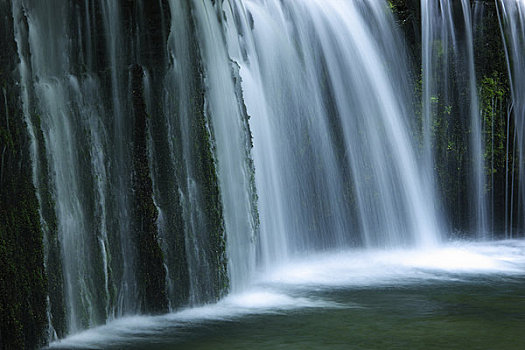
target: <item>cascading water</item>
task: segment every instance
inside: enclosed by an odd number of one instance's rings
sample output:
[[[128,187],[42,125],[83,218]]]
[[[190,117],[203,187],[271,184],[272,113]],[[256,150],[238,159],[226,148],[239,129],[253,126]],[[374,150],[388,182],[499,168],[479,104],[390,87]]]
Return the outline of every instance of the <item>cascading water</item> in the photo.
[[[472,172],[471,199],[474,209],[475,230],[480,237],[486,238],[489,233],[488,228],[488,217],[485,190],[485,180],[484,141],[482,131],[482,121],[477,89],[477,84],[474,61],[473,27],[470,0],[462,0],[463,17],[465,25],[465,33],[468,59],[467,63],[469,80],[468,86],[470,105],[470,141],[472,165],[471,166]]]
[[[27,93],[24,103],[28,122],[38,118],[41,122],[61,245],[68,332],[74,332],[111,318],[141,311],[148,306],[148,285],[142,286],[143,249],[137,249],[143,238],[136,234],[137,197],[149,189],[135,189],[135,180],[140,173],[140,135],[133,125],[141,121],[136,96],[144,99],[145,113],[153,117],[148,123],[149,164],[160,243],[164,256],[167,297],[172,309],[183,305],[204,303],[221,295],[225,281],[224,253],[220,253],[223,231],[227,242],[228,270],[232,291],[239,291],[254,275],[257,259],[266,267],[294,254],[338,247],[364,245],[370,247],[437,243],[437,224],[423,172],[419,169],[411,131],[408,84],[404,49],[385,4],[373,1],[339,2],[264,1],[194,2],[169,1],[169,8],[159,4],[160,12],[169,10],[172,16],[161,25],[159,36],[168,45],[154,47],[162,58],[156,59],[143,54],[152,45],[139,34],[148,25],[141,16],[146,7],[141,1],[129,9],[110,1],[87,1],[77,6],[58,0],[39,4],[15,1],[20,49],[22,81]],[[141,14],[134,23],[123,19],[131,10]],[[251,158],[251,129],[253,133],[255,168]],[[258,235],[257,198],[262,228]],[[42,157],[35,145],[34,158]],[[67,34],[72,32],[78,33],[72,41]]]
[[[425,165],[427,169],[438,169],[436,173],[431,178],[437,176],[440,187],[438,192],[446,197],[448,190],[443,178],[449,176],[449,169],[462,169],[464,161],[456,150],[462,147],[468,148],[471,161],[466,167],[468,168],[466,181],[467,194],[462,198],[446,198],[442,200],[457,202],[452,207],[469,206],[469,218],[459,220],[470,221],[468,229],[476,233],[481,237],[485,237],[488,231],[488,219],[485,188],[484,142],[481,121],[476,76],[474,65],[473,27],[470,1],[462,0],[461,3],[447,0],[421,0],[422,20],[422,46],[423,142]],[[468,135],[466,140],[455,140],[454,135],[458,128],[462,129],[469,125],[462,133]],[[441,165],[446,164],[442,170],[437,168],[437,164]],[[439,121],[438,116],[444,116]],[[461,177],[458,173],[457,178]]]
[[[525,204],[525,189],[524,182],[525,166],[523,160],[525,153],[525,102],[523,98],[525,94],[525,5],[523,1],[502,0],[498,0],[498,8],[502,33],[504,40],[506,54],[512,101],[511,109],[509,111],[509,121],[512,115],[515,124],[514,129],[514,134],[508,133],[507,138],[515,140],[513,152],[507,152],[508,155],[515,154],[507,165],[511,172],[506,190],[510,193],[510,208],[506,217],[506,234],[509,238],[513,238],[517,232],[524,229],[523,212]],[[514,208],[514,196],[518,196],[517,204],[518,208]],[[519,179],[514,177],[517,170]],[[518,162],[517,166],[513,163]]]
[[[64,253],[62,260],[64,271],[64,286],[70,330],[75,331],[87,326],[102,322],[107,317],[105,308],[107,297],[104,289],[99,289],[98,285],[105,285],[104,272],[96,273],[94,267],[103,264],[100,248],[105,246],[104,198],[92,198],[101,192],[92,192],[88,182],[82,181],[84,168],[93,166],[95,172],[105,171],[96,167],[101,165],[95,157],[91,163],[85,155],[90,154],[102,156],[97,146],[101,113],[98,109],[100,97],[98,93],[99,85],[89,77],[81,81],[67,73],[70,67],[66,44],[62,35],[67,32],[66,5],[57,2],[35,5],[30,7],[17,1],[14,5],[27,12],[28,38],[22,38],[23,28],[19,29],[20,46],[23,46],[22,40],[27,40],[30,48],[30,58],[23,58],[24,62],[30,62],[32,76],[22,83],[30,85],[24,88],[33,92],[24,100],[27,119],[40,119],[47,150],[49,167],[53,175],[54,194],[60,239]],[[58,20],[48,20],[58,12],[65,15]],[[84,145],[92,146],[85,149],[84,155],[76,151],[83,149]],[[90,134],[95,136],[92,142],[86,141]],[[18,25],[22,26],[26,23],[21,19]],[[104,186],[97,181],[97,187]],[[100,215],[101,221],[94,219]],[[101,208],[94,203],[102,204]]]
[[[228,258],[230,262],[228,266],[232,291],[238,290],[253,274],[255,266],[255,248],[256,234],[258,230],[255,203],[255,188],[251,180],[254,170],[251,165],[251,136],[236,66],[229,58],[218,19],[216,9],[211,3],[194,0],[192,4],[201,46],[205,79],[206,97],[206,112],[212,126],[212,132],[216,145],[216,153],[224,213]]]
[[[231,262],[229,267],[232,290],[242,285],[254,269],[256,232],[258,223],[250,148],[251,142],[239,79],[235,80],[235,65],[230,62],[220,38],[210,29],[219,28],[218,20],[213,20],[211,4],[171,2],[146,5],[140,1],[125,6],[113,1],[86,1],[75,5],[61,0],[36,4],[20,0],[13,3],[19,54],[25,116],[33,141],[34,179],[43,208],[48,205],[46,188],[42,185],[49,176],[50,206],[56,210],[57,238],[53,236],[52,219],[43,214],[43,224],[50,227],[46,238],[61,245],[46,255],[58,254],[64,280],[50,286],[53,301],[63,299],[57,291],[64,290],[66,320],[60,320],[61,307],[51,305],[50,319],[58,334],[73,333],[123,315],[164,310],[167,301],[172,309],[217,300],[227,289],[224,234],[226,229]],[[153,221],[159,236],[158,244],[148,225]],[[158,23],[145,22],[143,14],[158,17]],[[220,100],[226,90],[228,102],[234,101],[234,108]],[[217,62],[214,52],[222,48],[223,54]],[[163,262],[158,263],[159,247],[163,250]],[[247,210],[239,211],[234,205],[241,204]],[[197,42],[205,43],[201,53]],[[141,123],[145,123],[148,130],[145,135]],[[164,14],[173,13],[170,21]],[[39,140],[40,126],[44,137]]]
[[[422,112],[414,103],[411,60],[386,0],[186,0],[133,1],[89,0],[75,2],[56,0],[37,2],[12,0],[24,115],[32,141],[33,173],[46,239],[46,264],[54,276],[50,288],[50,321],[59,337],[121,317],[141,313],[160,313],[215,302],[228,292],[241,293],[259,274],[293,259],[328,251],[359,247],[368,249],[436,246],[441,240],[440,233],[447,222],[440,213],[464,215],[467,228],[483,236],[488,233],[485,163],[485,140],[475,62],[474,26],[470,1],[422,0]],[[506,33],[518,147],[522,151],[525,108],[522,101],[524,33],[522,3],[500,0],[502,26]],[[457,177],[457,187],[446,188],[444,179]],[[67,318],[60,322],[60,300]],[[521,207],[525,201],[525,188],[520,188]]]
[[[126,117],[131,112],[126,108],[125,93],[125,85],[127,81],[122,68],[125,61],[122,54],[127,48],[123,41],[120,9],[114,1],[106,0],[97,4],[100,8],[102,20],[94,23],[90,23],[94,4],[84,3],[86,13],[85,17],[86,23],[87,38],[86,43],[94,45],[105,45],[106,58],[109,74],[101,81],[107,84],[106,91],[109,101],[101,101],[96,105],[103,105],[105,109],[100,117],[105,121],[101,136],[106,142],[106,153],[110,160],[104,161],[111,171],[106,179],[95,174],[95,178],[105,182],[110,195],[113,199],[113,203],[109,205],[114,214],[109,223],[110,230],[113,232],[112,245],[108,246],[108,252],[104,255],[120,261],[118,268],[110,269],[115,274],[114,279],[116,284],[113,288],[117,288],[116,303],[111,313],[116,316],[121,316],[126,312],[133,312],[139,309],[137,302],[137,282],[133,270],[136,263],[136,257],[132,249],[131,223],[130,175],[131,171],[129,167],[131,156],[126,148],[132,138],[130,122],[126,122]],[[104,43],[97,42],[92,36],[97,30],[108,34]],[[84,59],[88,62],[93,62],[93,57],[97,53],[88,51]],[[105,152],[98,148],[94,154]],[[97,70],[94,65],[87,70]]]
[[[429,194],[423,172],[419,171],[413,142],[410,138],[410,110],[405,53],[384,3],[369,1],[292,1],[285,3],[278,1],[232,1],[226,8],[226,32],[231,55],[240,64],[246,103],[254,136],[254,154],[261,220],[261,251],[263,260],[268,263],[284,259],[290,254],[349,245],[390,246],[409,244],[434,244],[437,240],[437,221],[432,202],[425,201]],[[401,82],[394,87],[393,81]]]

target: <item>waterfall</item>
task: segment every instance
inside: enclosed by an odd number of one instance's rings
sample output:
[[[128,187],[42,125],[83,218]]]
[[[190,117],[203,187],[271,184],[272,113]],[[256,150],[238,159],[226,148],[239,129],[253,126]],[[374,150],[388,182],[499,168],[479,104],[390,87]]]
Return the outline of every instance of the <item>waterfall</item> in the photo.
[[[193,7],[198,29],[204,68],[206,95],[206,112],[211,123],[215,144],[225,224],[231,288],[234,292],[253,275],[255,264],[255,244],[257,229],[256,207],[254,202],[255,190],[250,181],[254,170],[251,166],[251,134],[235,62],[230,60],[219,21],[220,10],[213,7],[211,3],[194,0]]]
[[[20,79],[23,89],[23,109],[31,138],[34,175],[48,247],[46,253],[50,278],[50,320],[58,335],[74,333],[124,315],[172,309],[215,301],[228,290],[228,278],[234,291],[245,284],[254,270],[258,222],[251,155],[251,137],[236,65],[228,58],[212,4],[169,2],[169,8],[162,2],[122,4],[112,1],[88,0],[74,4],[60,0],[36,4],[20,0],[13,0],[13,8],[20,62]],[[230,263],[227,268],[225,239],[228,243]],[[145,20],[145,16],[156,17],[158,21]],[[214,54],[221,51],[220,60]]]
[[[488,222],[484,152],[485,144],[482,127],[474,59],[473,26],[470,1],[457,2],[445,0],[421,0],[422,22],[422,42],[423,118],[422,122],[425,166],[434,172],[431,178],[437,178],[439,190],[447,207],[453,211],[447,215],[452,216],[457,214],[456,208],[469,207],[468,218],[452,218],[453,222],[461,221],[470,222],[466,229],[476,233],[481,237],[485,237],[488,231]],[[448,187],[455,181],[461,182],[461,187],[467,190],[463,196],[454,193],[458,198],[450,198]],[[449,169],[459,170],[464,168],[468,169],[466,179],[460,174],[455,175],[448,173]],[[463,147],[468,148],[470,164],[465,164],[461,154]],[[455,139],[459,133],[465,135],[459,140]],[[457,176],[452,180],[450,176]]]
[[[367,270],[368,259],[385,249],[385,260],[374,266],[375,280],[386,278],[405,262],[405,248],[419,249],[417,270],[433,268],[424,255],[448,239],[516,238],[522,236],[525,225],[525,2],[521,0],[118,0],[11,0],[0,3],[3,53],[0,71],[0,130],[2,198],[13,199],[14,204],[2,202],[0,242],[8,267],[2,278],[25,290],[16,298],[0,295],[1,309],[10,315],[3,330],[17,327],[13,344],[21,344],[26,332],[47,332],[50,341],[129,316],[146,315],[199,313],[239,305],[238,298],[271,298],[295,300],[295,288],[304,281],[349,279],[340,262],[352,265],[352,278]],[[41,299],[36,312],[24,306],[33,295]],[[12,245],[27,240],[31,242],[27,254]],[[313,280],[300,275],[304,266],[317,275]],[[20,260],[29,257],[27,265],[39,264],[32,275]],[[326,263],[322,269],[313,268],[312,256]],[[470,255],[473,271],[480,261]],[[299,292],[302,306],[310,303]],[[390,256],[399,260],[391,269]],[[26,320],[36,321],[24,329]]]
[[[100,147],[100,117],[104,114],[97,110],[100,100],[98,82],[88,77],[80,81],[69,73],[70,66],[67,43],[63,36],[68,30],[67,25],[66,5],[55,1],[30,7],[20,1],[14,4],[19,10],[23,7],[27,17],[28,32],[21,27],[18,32],[26,34],[29,48],[28,57],[23,57],[22,61],[30,66],[31,77],[24,80],[24,89],[31,92],[24,100],[24,109],[28,120],[38,119],[41,125],[46,147],[49,170],[53,175],[53,197],[55,204],[59,235],[63,253],[62,262],[64,277],[64,287],[70,331],[75,331],[87,326],[102,322],[106,317],[105,304],[108,297],[98,286],[104,284],[105,271],[95,270],[104,264],[101,249],[105,245],[104,198],[94,198],[102,193],[93,191],[85,177],[84,169],[93,167],[93,171],[103,172],[101,161],[94,157],[91,162],[86,155],[91,154],[103,157]],[[50,18],[58,13],[64,14],[57,20]],[[97,181],[96,187],[104,187],[103,183]],[[16,24],[23,26],[26,22],[21,20]],[[20,46],[24,46],[20,37]],[[42,148],[34,152],[43,152]],[[94,219],[99,216],[100,221]]]
[[[523,161],[525,142],[524,138],[525,126],[525,103],[523,99],[525,95],[525,5],[522,1],[515,1],[499,0],[498,9],[505,48],[512,100],[512,104],[509,113],[509,119],[514,119],[514,134],[508,132],[507,138],[516,140],[515,149],[507,152],[507,157],[511,157],[508,166],[510,174],[507,189],[510,194],[510,208],[506,217],[506,235],[511,239],[524,228],[523,213],[525,202],[525,191],[524,182],[525,166]],[[517,196],[517,208],[514,208],[514,196]],[[516,170],[519,178],[515,179]],[[516,167],[514,162],[519,163]],[[515,181],[519,184],[514,185]]]
[[[426,247],[440,243],[441,219],[434,200],[435,190],[427,156],[421,156],[420,127],[412,98],[411,65],[405,44],[387,2],[372,0],[315,0],[135,1],[89,0],[79,1],[53,0],[39,3],[23,0],[13,0],[24,110],[32,143],[34,177],[47,244],[48,274],[55,274],[50,294],[50,320],[59,337],[127,315],[168,312],[216,301],[228,292],[242,292],[261,270],[269,269],[294,257],[321,251],[361,247],[369,248]],[[467,87],[475,101],[472,44],[470,40]],[[430,139],[429,112],[425,114],[425,144]],[[473,117],[477,108],[474,101],[468,112]],[[431,100],[430,86],[424,94]]]
[[[254,155],[261,222],[261,258],[268,263],[285,259],[289,255],[314,250],[363,244],[369,247],[435,243],[438,239],[438,220],[434,212],[433,203],[425,200],[430,194],[424,172],[420,170],[416,153],[416,144],[411,140],[413,112],[410,107],[407,59],[403,44],[385,3],[370,1],[291,1],[286,3],[270,1],[231,1],[229,5],[233,18],[223,21],[237,30],[230,28],[227,36],[231,54],[239,62],[247,108],[254,136]]]
[[[470,141],[472,165],[471,164],[472,178],[471,200],[473,204],[474,219],[476,223],[475,230],[480,237],[487,238],[488,233],[487,202],[485,195],[485,175],[484,142],[482,131],[482,123],[477,88],[477,84],[474,61],[473,26],[471,11],[471,6],[469,0],[462,0],[463,17],[465,25],[465,31],[467,51],[468,81],[468,88],[470,100],[470,129],[471,134]]]

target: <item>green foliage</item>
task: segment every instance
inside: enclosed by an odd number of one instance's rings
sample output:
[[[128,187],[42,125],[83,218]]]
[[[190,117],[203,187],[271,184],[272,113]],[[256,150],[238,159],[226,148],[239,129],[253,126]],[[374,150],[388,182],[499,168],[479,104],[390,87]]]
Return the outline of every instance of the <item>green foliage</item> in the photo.
[[[419,62],[421,58],[420,52],[421,50],[420,35],[421,31],[420,0],[388,0],[388,5],[395,17],[400,28],[404,34],[404,37],[410,50],[411,56],[415,62]]]
[[[486,170],[494,173],[504,171],[505,167],[506,149],[506,110],[505,105],[508,95],[508,91],[499,79],[499,75],[495,73],[490,77],[484,77],[480,84],[480,105],[486,132],[485,133],[485,162],[489,168],[493,157],[495,163],[492,168]],[[494,153],[492,156],[492,149]]]
[[[432,45],[435,59],[447,59],[450,65],[450,73],[439,71],[433,75],[433,85],[437,86],[430,99],[432,150],[434,161],[433,167],[442,204],[442,209],[449,217],[453,229],[465,232],[469,227],[469,181],[471,169],[470,140],[470,112],[469,108],[470,92],[456,82],[466,78],[464,70],[457,57],[452,56],[452,48],[443,47],[443,42],[437,39]],[[494,2],[485,1],[483,15],[474,21],[475,70],[478,84],[477,88],[482,121],[486,178],[485,196],[493,199],[492,206],[495,217],[505,218],[505,171],[507,157],[512,160],[512,154],[507,155],[507,141],[511,151],[513,139],[507,140],[507,130],[512,133],[512,125],[507,125],[507,117],[509,94],[507,71],[501,35]],[[422,86],[422,73],[415,81],[417,130],[422,130],[423,123]],[[415,134],[422,146],[423,136],[420,132]],[[447,51],[451,57],[442,57]]]
[[[388,5],[391,11],[395,14],[399,21],[403,24],[408,22],[412,20],[414,15],[414,12],[418,10],[414,5],[411,0],[388,0]]]

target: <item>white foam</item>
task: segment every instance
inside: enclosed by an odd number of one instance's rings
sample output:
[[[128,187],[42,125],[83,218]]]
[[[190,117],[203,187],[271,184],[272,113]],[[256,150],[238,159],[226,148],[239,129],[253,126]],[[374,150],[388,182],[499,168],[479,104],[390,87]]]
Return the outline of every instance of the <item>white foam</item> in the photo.
[[[457,242],[439,248],[419,250],[354,250],[330,254],[325,254],[305,259],[297,259],[281,266],[262,277],[263,282],[273,284],[298,285],[317,285],[330,287],[339,286],[370,286],[388,283],[404,283],[427,279],[446,279],[455,278],[456,274],[470,275],[475,274],[508,274],[525,272],[525,244],[521,241],[508,241],[489,243],[473,243]]]
[[[168,327],[183,327],[211,321],[225,321],[230,320],[251,314],[259,314],[270,313],[299,308],[336,308],[342,306],[332,302],[302,297],[296,297],[272,291],[266,288],[261,287],[245,293],[229,295],[217,303],[183,310],[178,312],[160,316],[142,316],[126,317],[112,321],[105,325],[87,330],[51,344],[50,348],[80,348],[98,349],[108,344],[128,343],[134,340],[139,340],[146,336],[160,332]]]
[[[489,243],[476,243],[456,242],[436,249],[418,250],[356,250],[311,256],[301,259],[297,259],[261,276],[258,283],[253,286],[251,290],[241,293],[229,295],[217,303],[193,308],[161,316],[139,316],[122,318],[111,322],[106,325],[88,330],[51,344],[50,348],[82,348],[97,349],[112,345],[126,344],[162,332],[167,328],[190,327],[213,321],[229,321],[250,315],[280,312],[287,310],[309,308],[354,308],[360,305],[342,305],[334,302],[313,297],[306,292],[320,288],[333,288],[373,287],[386,284],[401,285],[413,283],[421,283],[428,280],[455,280],[480,276],[525,274],[525,241],[502,241]]]

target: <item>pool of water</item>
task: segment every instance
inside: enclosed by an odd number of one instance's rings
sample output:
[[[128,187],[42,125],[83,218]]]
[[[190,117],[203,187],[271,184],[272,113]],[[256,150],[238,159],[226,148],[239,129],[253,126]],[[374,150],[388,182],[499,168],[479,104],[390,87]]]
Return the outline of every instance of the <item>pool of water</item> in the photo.
[[[231,295],[216,304],[203,306],[156,317],[129,317],[120,319],[51,344],[51,348],[102,349],[345,349],[525,349],[525,241],[504,241],[492,243],[452,243],[438,249],[420,250],[358,251],[335,252],[298,259],[264,274],[253,284],[253,288],[241,294]]]

